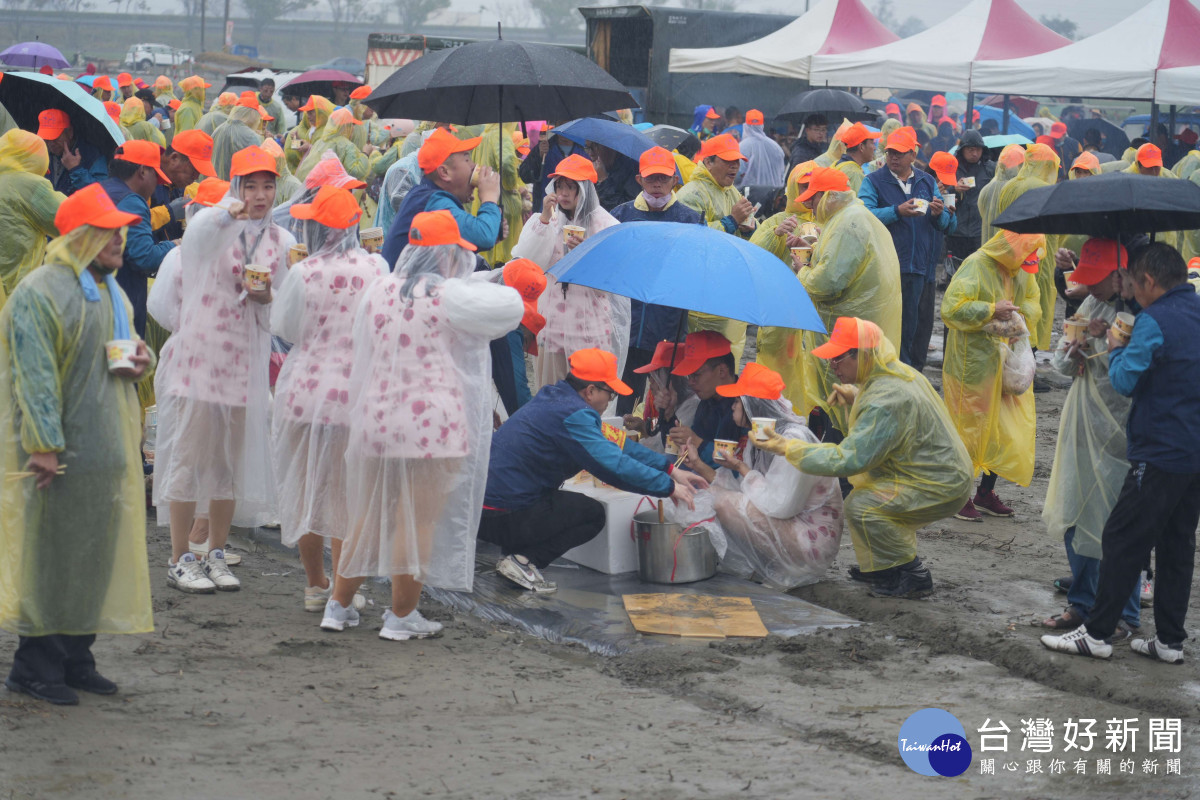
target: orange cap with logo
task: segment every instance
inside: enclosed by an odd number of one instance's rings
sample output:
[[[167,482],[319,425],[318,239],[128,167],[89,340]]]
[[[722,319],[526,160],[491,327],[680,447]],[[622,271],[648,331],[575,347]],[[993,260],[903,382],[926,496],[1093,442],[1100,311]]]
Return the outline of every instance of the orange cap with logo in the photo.
[[[55,225],[61,235],[65,235],[82,225],[89,225],[104,229],[118,229],[142,221],[138,215],[119,211],[100,183],[93,183],[75,192],[60,204],[55,216]]]
[[[482,142],[482,137],[476,137],[464,140],[459,139],[445,129],[437,128],[421,146],[418,155],[418,164],[423,173],[428,173],[432,172],[442,165],[450,155],[462,152],[468,152],[476,148]]]
[[[1089,171],[1094,171],[1100,169],[1100,163],[1097,156],[1090,152],[1084,152],[1072,163],[1071,170],[1081,169]]]
[[[361,121],[357,119],[352,111],[346,108],[339,108],[332,112],[329,118],[329,122],[336,127],[344,125],[362,125]]]
[[[862,122],[856,122],[839,135],[837,136],[838,140],[844,143],[849,149],[857,146],[869,139],[880,139],[883,133],[870,131]]]
[[[754,109],[750,109],[745,116],[745,124],[750,125],[765,125],[765,119],[763,114],[760,110]]]
[[[662,341],[657,344],[651,360],[648,364],[633,370],[636,374],[647,374],[656,370],[673,368],[677,349],[677,345],[669,341]]]
[[[119,104],[111,100],[109,101],[103,101],[104,108],[108,114],[119,127],[120,125],[120,115],[122,110]]]
[[[808,187],[797,199],[801,202],[808,200],[819,192],[832,191],[842,192],[850,190],[849,178],[842,171],[832,168],[816,167],[809,178]]]
[[[130,73],[124,72],[118,74],[117,79],[117,87],[123,87],[128,86],[133,84],[133,79]]]
[[[715,392],[724,397],[737,397],[746,396],[763,399],[774,400],[780,398],[785,387],[785,383],[780,374],[756,362],[750,362],[745,367],[735,383],[717,387]]]
[[[471,251],[477,251],[477,247],[462,237],[455,218],[449,210],[439,210],[419,213],[413,218],[409,233],[409,244],[417,246],[457,245]]]
[[[953,186],[957,185],[957,177],[958,159],[948,152],[940,151],[935,153],[930,157],[929,166],[934,172],[938,180],[944,185]]]
[[[628,385],[621,381],[617,371],[617,357],[611,353],[597,348],[576,350],[569,358],[570,374],[580,380],[605,385],[618,394],[625,396],[631,395],[633,391]]]
[[[687,335],[683,347],[683,358],[677,361],[671,375],[688,376],[702,367],[708,360],[731,353],[731,346],[729,340],[720,333],[713,331],[697,331]]]
[[[230,183],[214,177],[210,177],[201,182],[198,186],[195,196],[186,205],[198,204],[211,207],[220,202],[228,193]]]
[[[258,172],[268,172],[278,177],[278,169],[275,159],[260,146],[252,145],[241,150],[234,154],[231,161],[230,175],[237,177],[246,176]]]
[[[876,347],[881,343],[878,341],[880,329],[873,325],[860,325],[861,320],[853,317],[838,317],[828,341],[812,350],[812,355],[818,358],[825,359],[835,358],[853,349],[868,347]]]
[[[589,181],[595,184],[598,180],[598,175],[592,161],[579,154],[572,154],[558,163],[554,172],[549,175],[550,179],[562,177],[578,182]]]
[[[669,151],[662,147],[656,146],[644,151],[639,158],[639,174],[643,177],[655,175],[675,176],[677,167],[674,158]]]
[[[290,209],[290,215],[297,219],[312,220],[327,227],[344,230],[356,224],[362,218],[362,210],[349,190],[329,185],[325,185],[320,188],[310,203],[302,204],[293,204]]]
[[[367,98],[372,93],[372,88],[366,84],[353,90],[350,94],[350,98],[356,100],[361,100]]]
[[[720,134],[709,139],[704,142],[697,156],[698,162],[713,156],[725,161],[742,160],[747,160],[747,157],[741,154],[738,140],[731,134]]]
[[[917,150],[918,146],[918,139],[915,130],[910,126],[904,126],[893,131],[888,137],[886,145],[886,150],[894,151],[904,153]]]
[[[1151,143],[1146,143],[1139,147],[1137,151],[1137,161],[1140,166],[1148,168],[1153,167],[1162,167],[1163,163],[1161,149],[1157,146]]]
[[[151,168],[156,172],[160,184],[169,185],[172,181],[161,169],[161,158],[162,150],[158,144],[148,141],[135,139],[126,141],[118,147],[113,156],[114,160],[119,160]]]
[[[111,78],[106,75],[102,75],[95,78],[92,85],[94,90],[100,90],[113,91],[114,87]]]
[[[169,147],[174,151],[186,156],[192,164],[201,174],[211,178],[217,176],[211,161],[213,150],[213,140],[209,135],[198,129],[191,129],[175,134]]]

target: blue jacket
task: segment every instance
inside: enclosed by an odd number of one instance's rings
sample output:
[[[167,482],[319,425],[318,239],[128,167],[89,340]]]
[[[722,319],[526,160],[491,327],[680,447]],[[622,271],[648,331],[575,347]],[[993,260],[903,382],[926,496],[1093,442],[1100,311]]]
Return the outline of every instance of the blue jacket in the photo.
[[[629,347],[652,350],[662,341],[678,341],[681,315],[686,313],[669,306],[646,304],[638,300],[631,300],[631,323]],[[643,210],[637,206],[638,198],[615,207],[610,214],[620,222],[650,221],[673,222],[704,225],[704,221],[699,213],[687,206],[674,200],[662,211]]]
[[[1200,339],[1200,298],[1188,282],[1170,290],[1138,314],[1129,345],[1111,351],[1109,362],[1109,377],[1114,390],[1133,399],[1127,423],[1127,458],[1132,463],[1148,463],[1169,473],[1200,473],[1200,349],[1195,345]]]
[[[484,504],[485,508],[502,511],[518,511],[529,507],[542,497],[558,489],[566,479],[583,469],[621,490],[667,498],[673,491],[673,482],[668,473],[673,464],[672,458],[627,440],[624,450],[603,436],[600,417],[564,380],[542,388],[532,400],[523,406],[493,434]]]
[[[52,153],[49,155],[50,167],[45,177],[53,184],[55,190],[67,196],[91,184],[105,180],[108,176],[106,159],[102,156],[99,150],[88,143],[76,140],[74,147],[81,157],[81,163],[76,167],[69,171],[64,168],[60,158]]]
[[[720,439],[738,441],[748,434],[749,430],[738,426],[733,420],[732,410],[737,398],[728,398],[718,395],[699,401],[692,424],[691,429],[703,442],[698,451],[698,455],[710,466],[718,466],[713,458],[713,439]]]
[[[393,271],[400,255],[407,244],[412,221],[416,214],[426,211],[449,210],[456,219],[462,238],[473,244],[480,250],[489,250],[494,246],[501,229],[502,214],[499,205],[489,202],[481,205],[477,217],[466,211],[459,199],[438,187],[427,175],[404,198],[387,232],[381,253]]]
[[[913,197],[931,201],[942,198],[935,178],[927,173],[914,169],[911,181],[911,195],[906,194],[896,178],[889,169],[883,168],[874,171],[866,176],[859,190],[859,197],[867,208],[886,226],[891,234],[900,265],[900,273],[925,275],[941,254],[934,249],[940,241],[939,233],[953,232],[954,215],[944,211],[935,217],[928,214],[916,217],[900,217],[896,207]]]
[[[115,178],[108,178],[101,184],[119,210],[139,216],[142,221],[128,228],[121,269],[117,271],[117,281],[128,297],[134,309],[134,326],[140,336],[145,337],[148,279],[155,275],[164,257],[175,245],[169,241],[155,242],[151,228],[149,206],[141,196],[131,191],[123,181]]]

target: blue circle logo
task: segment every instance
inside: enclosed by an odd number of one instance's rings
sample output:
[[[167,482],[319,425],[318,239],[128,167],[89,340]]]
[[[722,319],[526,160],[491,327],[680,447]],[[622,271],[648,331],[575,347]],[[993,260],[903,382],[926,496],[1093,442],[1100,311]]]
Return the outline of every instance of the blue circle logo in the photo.
[[[972,750],[966,738],[965,729],[955,716],[942,709],[926,707],[909,716],[902,726],[898,738],[899,752],[906,765],[920,775],[952,777],[960,775],[969,768],[972,758]]]

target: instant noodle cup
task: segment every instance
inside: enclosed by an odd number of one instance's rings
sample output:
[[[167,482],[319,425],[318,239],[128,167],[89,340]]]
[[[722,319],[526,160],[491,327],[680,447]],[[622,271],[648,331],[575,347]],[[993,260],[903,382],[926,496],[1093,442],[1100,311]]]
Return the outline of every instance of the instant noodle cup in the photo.
[[[921,214],[927,214],[928,211],[929,201],[922,198],[914,198],[915,209]]]
[[[812,247],[790,247],[793,260],[793,266],[796,268],[801,268],[809,266],[812,252]]]
[[[968,188],[974,188],[976,184],[975,178],[971,176],[959,178],[962,185]]]
[[[776,420],[772,418],[762,417],[753,417],[751,420],[754,438],[759,441],[765,441],[768,437],[768,432],[775,432]]]
[[[138,341],[130,339],[116,339],[106,342],[106,350],[109,372],[115,372],[122,369],[135,369],[136,366],[133,361],[133,357],[138,351]]]
[[[716,439],[714,442],[714,460],[723,461],[728,461],[733,459],[738,445],[738,441]]]
[[[956,208],[956,195],[952,192],[945,194],[943,199],[946,208],[953,210]]]
[[[815,242],[819,236],[820,230],[816,223],[812,222],[803,222],[799,225],[798,232],[798,236],[811,244]]]
[[[665,441],[664,448],[664,453],[668,455],[677,456],[680,454],[680,448],[673,440],[668,437]]]
[[[563,228],[563,237],[564,243],[568,243],[572,235],[581,240],[586,238],[586,229],[580,226],[574,225],[565,225]]]
[[[293,244],[289,249],[288,258],[289,267],[292,266],[308,257],[308,251],[306,245],[302,243]]]
[[[641,432],[634,430],[628,430],[627,433],[627,440],[634,442],[640,442],[641,438]]]
[[[1067,319],[1064,323],[1064,335],[1067,341],[1085,345],[1087,341],[1089,320],[1083,319]]]
[[[271,274],[269,269],[261,265],[249,264],[245,266],[243,274],[243,280],[244,288],[250,293],[265,292],[268,288]]]
[[[360,239],[363,246],[369,251],[373,253],[377,252],[382,248],[384,239],[384,231],[382,227],[373,227],[363,230],[360,234]]]
[[[1116,318],[1111,329],[1114,337],[1126,344],[1129,342],[1134,326],[1134,315],[1128,312],[1119,312],[1116,316]]]

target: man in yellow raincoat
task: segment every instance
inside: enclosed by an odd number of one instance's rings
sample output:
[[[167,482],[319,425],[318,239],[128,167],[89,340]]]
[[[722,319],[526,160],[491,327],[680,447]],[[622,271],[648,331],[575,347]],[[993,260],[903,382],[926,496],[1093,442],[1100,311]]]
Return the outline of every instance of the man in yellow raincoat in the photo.
[[[316,144],[323,136],[330,116],[335,109],[333,103],[323,96],[311,95],[306,103],[299,108],[301,115],[300,121],[285,138],[284,147],[290,169],[295,173],[312,146]]]
[[[845,152],[833,166],[847,175],[852,190],[857,193],[864,180],[863,165],[876,158],[876,146],[875,141],[881,138],[882,133],[873,133],[861,123],[855,123],[844,131],[839,132],[836,137],[845,147]]]
[[[768,441],[754,445],[786,457],[796,468],[808,474],[849,478],[854,487],[843,503],[858,565],[850,570],[852,578],[869,583],[874,596],[919,597],[933,591],[932,578],[917,555],[916,529],[954,514],[968,496],[972,481],[971,462],[944,405],[927,380],[899,360],[896,350],[874,322],[844,317],[837,320],[827,341],[812,352],[815,357],[826,360],[838,377],[841,402],[850,404],[848,429],[842,442],[817,444],[769,433]]]
[[[1025,162],[1017,176],[1006,185],[1001,192],[997,213],[1002,213],[1018,198],[1031,189],[1055,185],[1061,161],[1054,149],[1044,144],[1033,144],[1026,150]],[[1057,295],[1054,283],[1055,249],[1053,240],[1049,246],[1044,247],[1036,275],[1041,307],[1041,313],[1037,322],[1026,320],[1030,333],[1032,346],[1037,349],[1050,349],[1055,303]]]
[[[229,180],[232,160],[234,154],[248,147],[260,145],[263,139],[261,132],[263,121],[260,114],[257,97],[252,93],[248,92],[249,97],[240,98],[230,109],[228,114],[212,135],[212,161],[217,177],[223,180]]]
[[[1034,397],[1031,387],[1019,396],[1003,392],[1001,344],[1006,340],[1005,324],[1016,314],[1021,315],[1028,330],[1037,327],[1042,310],[1037,279],[1039,251],[1046,246],[1042,235],[1023,235],[1001,230],[960,266],[944,295],[940,314],[946,327],[943,391],[947,407],[976,469],[985,471],[977,493],[956,515],[962,520],[981,521],[980,510],[994,516],[1011,516],[1013,511],[1001,502],[994,491],[997,476],[1027,487],[1033,475],[1036,422]]]
[[[60,205],[66,199],[44,176],[48,170],[49,156],[45,142],[34,133],[14,128],[0,137],[0,213],[0,276],[5,294],[11,294],[20,280],[42,262],[47,239],[58,234],[54,219]]]
[[[193,129],[197,127],[201,118],[204,114],[205,90],[211,87],[210,83],[205,82],[201,77],[193,75],[182,80],[179,85],[184,94],[179,107],[175,112],[173,129],[176,135],[180,132]]]
[[[20,636],[6,687],[55,704],[78,704],[77,690],[112,695],[118,687],[98,673],[90,649],[97,633],[142,633],[153,629],[145,538],[145,501],[140,449],[140,414],[134,385],[150,364],[151,356],[144,343],[136,342],[124,363],[113,364],[105,344],[114,339],[134,340],[131,308],[113,275],[122,262],[125,228],[139,219],[118,210],[98,183],[80,190],[60,205],[55,223],[63,235],[49,244],[46,263],[20,283],[0,317],[0,416],[5,472],[22,477],[4,482],[0,504],[0,626]]]

